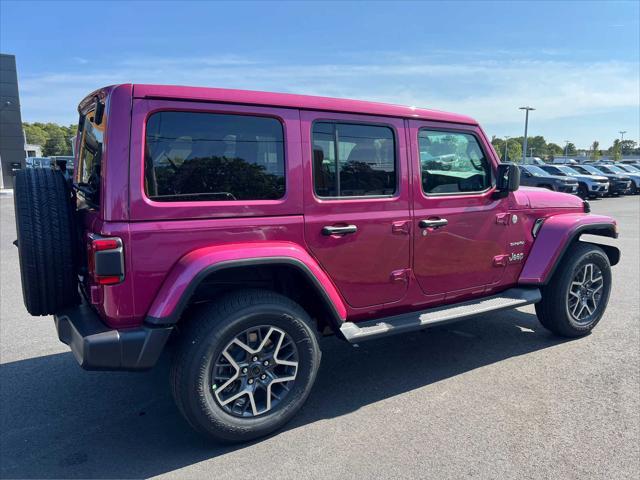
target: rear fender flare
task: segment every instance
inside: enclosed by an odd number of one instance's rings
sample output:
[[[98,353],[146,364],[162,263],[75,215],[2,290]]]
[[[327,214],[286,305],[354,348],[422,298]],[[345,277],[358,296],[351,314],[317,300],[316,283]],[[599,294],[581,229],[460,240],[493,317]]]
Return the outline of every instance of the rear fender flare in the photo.
[[[332,315],[331,321],[338,326],[346,319],[347,312],[343,300],[328,276],[306,250],[294,243],[282,242],[270,242],[258,244],[240,244],[206,247],[194,250],[182,257],[174,266],[165,279],[148,312],[145,323],[157,325],[176,324],[199,284],[211,273],[225,269],[242,266],[259,265],[287,265],[296,268],[309,279],[323,299]]]
[[[568,248],[584,234],[589,234],[617,238],[617,223],[612,217],[582,213],[574,214],[560,214],[546,218],[538,233],[519,278],[518,283],[524,285],[546,285],[552,277]],[[603,249],[609,258],[611,265],[618,263],[620,256],[619,249],[613,246],[596,244]]]

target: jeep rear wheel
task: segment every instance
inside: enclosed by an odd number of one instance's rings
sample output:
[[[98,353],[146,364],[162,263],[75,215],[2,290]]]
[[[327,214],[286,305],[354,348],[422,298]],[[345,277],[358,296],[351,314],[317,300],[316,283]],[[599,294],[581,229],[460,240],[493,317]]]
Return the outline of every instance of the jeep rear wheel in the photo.
[[[569,337],[579,337],[587,334],[595,327],[602,317],[607,305],[611,289],[611,268],[608,258],[602,249],[594,245],[578,242],[565,256],[548,285],[542,289],[542,299],[535,307],[538,318],[544,327],[560,336]]]
[[[321,356],[314,325],[304,310],[288,298],[270,291],[254,290],[243,290],[228,295],[195,311],[181,334],[172,367],[171,377],[173,394],[180,411],[193,428],[217,440],[231,442],[246,441],[266,435],[283,426],[300,408],[310,393],[319,365]]]

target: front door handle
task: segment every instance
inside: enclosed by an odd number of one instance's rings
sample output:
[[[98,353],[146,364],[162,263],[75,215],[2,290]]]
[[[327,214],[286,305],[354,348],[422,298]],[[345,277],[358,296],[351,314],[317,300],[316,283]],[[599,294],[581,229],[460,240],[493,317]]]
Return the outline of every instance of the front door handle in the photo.
[[[337,235],[341,235],[352,234],[357,232],[357,225],[347,225],[345,226],[324,226],[322,229],[322,234],[326,236]]]
[[[446,226],[448,224],[448,220],[446,219],[422,219],[424,220],[420,220],[419,225],[420,228],[438,228]]]

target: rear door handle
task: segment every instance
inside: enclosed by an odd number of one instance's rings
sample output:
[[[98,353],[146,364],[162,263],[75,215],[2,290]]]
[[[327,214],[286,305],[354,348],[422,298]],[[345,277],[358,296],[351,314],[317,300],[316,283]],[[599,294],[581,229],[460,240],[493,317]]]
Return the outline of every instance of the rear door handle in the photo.
[[[448,220],[446,219],[422,219],[424,220],[420,220],[419,225],[420,228],[438,228],[446,226],[448,224]]]
[[[324,226],[322,229],[322,234],[326,236],[337,235],[341,235],[352,234],[357,232],[357,225],[347,225],[345,226]]]

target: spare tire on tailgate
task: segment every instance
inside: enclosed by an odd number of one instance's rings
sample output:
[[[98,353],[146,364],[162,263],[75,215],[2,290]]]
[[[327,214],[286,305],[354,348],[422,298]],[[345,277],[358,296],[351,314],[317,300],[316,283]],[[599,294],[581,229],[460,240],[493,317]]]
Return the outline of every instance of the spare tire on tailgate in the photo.
[[[31,315],[48,315],[58,312],[65,307],[76,304],[78,300],[75,252],[74,210],[70,188],[61,172],[48,169],[28,169],[18,171],[14,184],[14,201],[23,297],[26,308]]]

